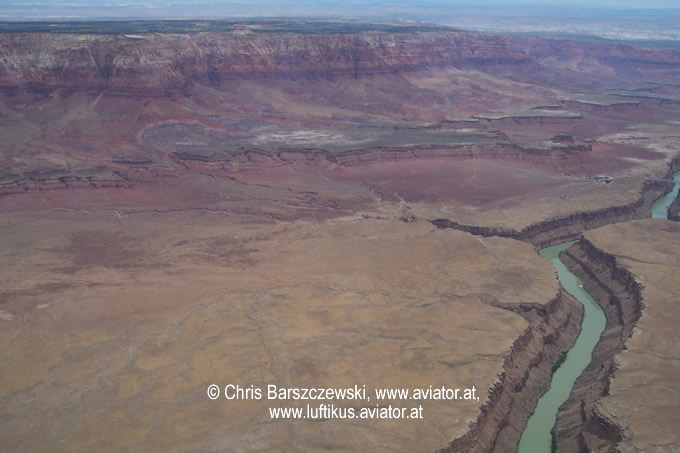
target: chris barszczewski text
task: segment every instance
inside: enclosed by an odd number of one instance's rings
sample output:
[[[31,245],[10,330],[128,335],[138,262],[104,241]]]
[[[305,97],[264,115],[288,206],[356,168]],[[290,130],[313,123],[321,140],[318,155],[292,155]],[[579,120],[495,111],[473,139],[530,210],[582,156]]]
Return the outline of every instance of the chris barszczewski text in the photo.
[[[298,402],[302,401],[325,402],[305,405],[301,407],[269,407],[269,417],[276,419],[423,419],[423,404],[412,407],[401,407],[404,401],[445,400],[465,400],[480,401],[474,386],[467,388],[450,388],[445,386],[408,389],[402,388],[377,388],[367,392],[366,385],[357,385],[345,388],[287,388],[270,384],[262,388],[254,385],[246,386],[228,384],[223,387],[216,385],[208,386],[207,395],[212,401],[221,398],[228,400],[252,400],[287,401]],[[338,406],[332,403],[343,400],[357,403],[348,408],[345,404]],[[400,401],[399,405],[386,404],[392,401]],[[379,403],[369,404],[372,398]]]

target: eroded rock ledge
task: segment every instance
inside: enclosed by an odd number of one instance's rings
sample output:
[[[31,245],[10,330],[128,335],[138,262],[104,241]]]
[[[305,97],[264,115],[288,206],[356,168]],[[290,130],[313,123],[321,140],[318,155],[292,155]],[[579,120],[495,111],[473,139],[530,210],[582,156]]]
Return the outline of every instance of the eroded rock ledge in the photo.
[[[616,370],[614,358],[624,347],[642,313],[643,306],[642,299],[643,288],[635,279],[632,274],[618,265],[614,256],[608,254],[598,249],[586,239],[582,239],[561,254],[561,259],[570,270],[582,279],[585,288],[604,310],[607,320],[605,329],[593,352],[592,360],[576,382],[569,398],[559,410],[555,429],[559,452],[596,451],[616,451],[616,445],[622,440],[623,430],[598,409],[597,400],[609,394],[610,379]]]
[[[195,169],[210,172],[222,172],[233,173],[252,170],[257,168],[283,166],[300,163],[321,165],[332,164],[344,167],[350,167],[379,162],[425,159],[451,159],[455,160],[478,159],[508,159],[532,163],[550,163],[578,158],[580,154],[592,152],[591,145],[576,144],[543,148],[527,146],[511,143],[498,143],[484,146],[470,144],[452,145],[423,145],[403,147],[378,147],[331,153],[322,149],[285,149],[272,153],[255,149],[245,149],[234,155],[219,154],[207,155],[178,152],[171,154],[174,160]]]
[[[29,85],[35,90],[55,88],[106,89],[123,94],[144,95],[181,89],[192,83],[215,85],[225,84],[234,79],[270,78],[281,79],[366,75],[408,71],[435,66],[447,66],[484,68],[513,65],[529,70],[538,66],[523,52],[513,50],[507,37],[426,27],[417,32],[396,26],[393,32],[367,30],[354,33],[295,33],[294,27],[286,32],[240,34],[231,32],[179,33],[150,33],[131,38],[117,34],[85,34],[5,33],[0,36],[0,91]]]
[[[323,165],[336,165],[344,167],[351,167],[383,162],[410,160],[445,159],[457,160],[480,159],[521,161],[531,163],[548,163],[578,159],[581,155],[592,151],[591,145],[575,144],[542,148],[508,143],[498,143],[493,145],[483,146],[467,144],[454,146],[428,145],[401,147],[388,147],[361,149],[338,153],[331,153],[322,149],[284,150],[272,153],[255,149],[244,150],[236,155],[219,154],[207,155],[178,152],[173,153],[171,157],[179,166],[190,170],[213,175],[226,175],[264,168],[287,166],[292,164]],[[178,169],[147,161],[112,160],[112,168],[85,169],[78,171],[57,170],[43,174],[6,175],[0,182],[0,197],[37,191],[107,187],[128,188],[138,183],[148,183],[156,178],[179,176]]]
[[[576,214],[531,225],[520,231],[461,225],[446,219],[431,221],[436,227],[458,229],[482,236],[501,236],[525,241],[537,246],[541,246],[578,238],[582,239],[562,254],[561,258],[570,270],[583,280],[585,288],[602,306],[607,318],[605,330],[593,353],[593,360],[576,382],[570,397],[560,409],[555,429],[559,452],[614,451],[624,435],[622,429],[598,409],[597,401],[608,394],[610,379],[615,370],[614,357],[622,350],[642,312],[642,287],[629,272],[618,266],[614,257],[599,250],[591,243],[581,237],[583,231],[605,225],[649,216],[653,202],[672,187],[672,183],[651,181],[643,185],[640,198],[629,205]],[[527,347],[527,332],[516,341],[504,365],[504,371],[497,385],[490,390],[490,399],[468,432],[438,453],[465,451],[473,452],[512,451],[516,449],[527,421],[541,395],[550,385],[550,370],[561,351],[570,349],[579,333],[582,311],[579,311],[576,333],[566,328],[544,344],[544,355],[539,362],[531,347]],[[545,324],[552,325],[555,321],[549,320],[550,314],[562,315],[551,310],[558,305],[553,300],[548,306]],[[671,161],[669,176],[680,164],[680,156]],[[581,306],[562,289],[561,298],[570,298],[582,310]],[[566,310],[575,310],[565,305]]]
[[[530,324],[514,343],[504,362],[504,370],[496,384],[489,391],[489,399],[482,407],[479,416],[465,435],[451,442],[449,446],[438,453],[469,452],[508,452],[516,449],[527,421],[541,395],[549,385],[552,374],[551,369],[561,353],[571,347],[579,334],[583,311],[582,305],[561,288],[559,294],[544,307],[531,304],[519,305],[498,305],[503,308],[516,312],[525,318]]]
[[[680,221],[680,198],[676,198],[669,208],[669,214],[668,218],[671,220],[676,221]]]
[[[668,191],[672,183],[661,181],[648,181],[643,186],[640,192],[640,197],[634,202],[626,205],[609,207],[593,211],[576,213],[532,224],[520,230],[469,225],[465,225],[448,219],[435,219],[430,222],[441,229],[449,228],[464,231],[484,237],[499,236],[523,241],[539,247],[575,239],[584,231],[610,224],[649,217],[651,213],[651,207],[653,203],[659,196]]]
[[[598,409],[597,400],[607,395],[611,378],[616,369],[614,358],[622,350],[642,312],[642,287],[628,271],[618,266],[614,257],[601,251],[584,238],[561,254],[561,260],[584,281],[584,287],[602,306],[607,318],[606,328],[593,352],[593,360],[576,382],[569,398],[560,409],[555,430],[558,444],[558,452],[616,451],[616,445],[622,440],[623,430]],[[561,352],[571,348],[581,328],[582,306],[562,289],[560,295],[542,309],[527,306],[503,307],[520,313],[531,325],[515,342],[504,364],[504,370],[497,383],[490,391],[489,401],[481,409],[481,413],[465,435],[455,440],[439,453],[460,452],[498,452],[515,451],[527,421],[539,398],[550,385],[551,369]]]

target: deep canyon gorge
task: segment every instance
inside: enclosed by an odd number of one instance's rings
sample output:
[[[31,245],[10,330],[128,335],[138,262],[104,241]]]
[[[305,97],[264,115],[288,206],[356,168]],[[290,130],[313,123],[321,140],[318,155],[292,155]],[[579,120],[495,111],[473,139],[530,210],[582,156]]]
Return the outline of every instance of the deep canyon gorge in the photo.
[[[557,451],[677,451],[678,355],[673,324],[680,314],[676,277],[680,247],[677,199],[670,206],[667,219],[650,219],[653,202],[673,188],[673,174],[680,169],[680,51],[537,36],[483,33],[430,25],[327,20],[272,20],[112,22],[95,29],[87,23],[0,23],[0,279],[5,282],[0,291],[0,440],[12,451],[374,451],[515,452],[527,421],[562,355],[571,348],[581,329],[582,307],[559,283],[552,268],[536,251],[547,245],[576,240],[560,257],[602,307],[608,320],[589,364],[558,413],[554,434]],[[208,384],[249,386],[411,388],[451,386],[478,388],[480,401],[335,401],[342,408],[422,405],[423,420],[289,420],[269,418],[270,401],[207,399]]]

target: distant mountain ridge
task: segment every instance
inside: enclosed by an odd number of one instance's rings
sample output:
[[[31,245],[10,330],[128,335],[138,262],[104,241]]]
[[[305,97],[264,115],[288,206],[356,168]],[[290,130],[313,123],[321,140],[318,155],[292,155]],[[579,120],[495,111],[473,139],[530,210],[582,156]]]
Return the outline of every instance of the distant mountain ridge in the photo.
[[[114,35],[78,34],[14,33],[0,34],[0,84],[5,87],[32,84],[47,87],[70,87],[79,89],[152,90],[178,89],[193,83],[218,85],[228,80],[239,78],[284,78],[352,76],[417,70],[437,66],[473,67],[477,68],[532,64],[525,52],[514,50],[504,36],[464,32],[443,32],[439,31],[409,32],[362,31],[357,33],[335,33],[321,34],[273,32],[269,33],[254,33],[246,27],[232,32],[124,34]]]

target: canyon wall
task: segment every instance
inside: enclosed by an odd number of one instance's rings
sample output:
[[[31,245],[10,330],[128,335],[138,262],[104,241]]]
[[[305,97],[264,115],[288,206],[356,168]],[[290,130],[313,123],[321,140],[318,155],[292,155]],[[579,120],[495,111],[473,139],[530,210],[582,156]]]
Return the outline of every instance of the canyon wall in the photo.
[[[535,306],[530,304],[501,306],[523,316],[531,324],[513,344],[511,353],[505,358],[504,369],[495,386],[490,389],[488,402],[481,408],[481,413],[465,435],[455,440],[446,448],[438,453],[471,452],[501,452],[515,451],[528,419],[544,390],[549,386],[552,373],[551,369],[561,353],[571,347],[579,334],[583,310],[581,304],[562,289],[559,294],[545,306]]]
[[[438,28],[421,27],[416,31],[408,27],[394,27],[388,32],[363,24],[363,30],[349,33],[300,31],[291,24],[290,31],[271,31],[255,26],[245,26],[236,30],[130,34],[106,32],[55,33],[31,32],[0,33],[0,86],[6,89],[28,85],[38,88],[62,87],[90,90],[108,89],[115,92],[162,92],[181,89],[193,83],[221,86],[239,78],[273,78],[290,79],[310,77],[358,76],[416,70],[440,66],[469,68],[538,83],[578,86],[617,79],[639,84],[640,79],[676,80],[679,75],[680,52],[669,50],[655,50],[582,41],[553,40],[540,37],[512,37]],[[590,66],[572,65],[574,57],[584,59]]]
[[[643,79],[670,82],[678,79],[680,75],[680,51],[669,49],[647,49],[624,44],[614,44],[582,40],[564,40],[533,36],[513,36],[510,40],[514,49],[525,52],[530,56],[540,62],[544,61],[555,67],[569,69],[577,73],[604,76],[608,75],[627,80]]]
[[[600,227],[606,225],[635,219],[648,218],[651,214],[651,206],[656,199],[671,188],[673,183],[662,181],[650,181],[645,183],[641,189],[640,198],[634,202],[624,206],[613,206],[589,212],[579,212],[569,215],[536,223],[519,230],[466,225],[447,219],[435,219],[430,222],[439,228],[448,228],[460,230],[485,237],[496,236],[505,237],[524,241],[540,247],[578,238],[583,231]]]
[[[673,202],[669,208],[669,219],[675,221],[680,221],[680,198],[676,198]]]
[[[608,394],[610,380],[616,369],[615,356],[624,349],[626,340],[631,336],[634,327],[642,312],[642,287],[628,271],[618,266],[614,257],[598,249],[586,239],[581,240],[561,254],[561,259],[569,269],[583,281],[584,287],[604,310],[607,320],[605,329],[593,352],[592,359],[590,363],[575,383],[569,398],[559,409],[555,432],[559,452],[592,451],[615,451],[615,447],[622,439],[622,429],[601,412],[597,403],[598,399]]]
[[[366,31],[350,34],[247,33],[217,32],[182,34],[107,35],[26,33],[0,34],[0,86],[9,87],[30,84],[46,87],[67,87],[81,89],[108,89],[124,91],[137,91],[179,89],[192,83],[219,84],[238,78],[268,78],[329,77],[337,75],[354,76],[421,69],[432,66],[476,66],[528,64],[532,61],[523,52],[512,50],[506,37],[465,32],[394,32]]]
[[[209,172],[235,172],[251,170],[260,167],[272,167],[303,163],[308,164],[333,164],[345,167],[352,167],[371,163],[419,159],[453,159],[457,160],[474,159],[509,159],[537,164],[547,164],[571,159],[592,150],[591,145],[577,145],[557,146],[540,148],[509,143],[500,143],[491,145],[476,145],[472,144],[454,145],[414,145],[406,147],[377,147],[332,153],[321,149],[280,149],[273,154],[255,149],[243,149],[237,155],[213,154],[209,156],[187,152],[173,152],[173,159]]]

